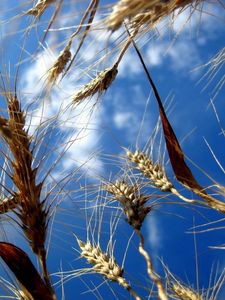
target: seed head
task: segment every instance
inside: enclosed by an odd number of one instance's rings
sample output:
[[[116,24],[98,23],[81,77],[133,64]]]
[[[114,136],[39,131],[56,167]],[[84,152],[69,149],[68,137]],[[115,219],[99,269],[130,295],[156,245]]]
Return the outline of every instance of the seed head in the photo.
[[[198,293],[192,289],[188,287],[183,285],[179,282],[179,283],[174,282],[172,285],[171,289],[175,295],[179,297],[179,299],[184,300],[203,300],[202,296]]]
[[[50,69],[48,73],[48,82],[54,84],[56,81],[59,75],[62,73],[70,59],[71,59],[71,50],[70,52],[71,44],[71,40],[66,47],[62,50],[59,56],[54,64]]]
[[[141,194],[138,186],[130,185],[129,185],[124,181],[118,181],[118,180],[113,184],[109,184],[105,186],[105,189],[115,197],[120,203],[127,218],[127,222],[135,229],[139,230],[140,229],[145,218],[148,213],[150,212],[151,208],[150,206],[145,207],[145,205],[149,198],[143,194]]]
[[[109,255],[107,252],[102,252],[100,245],[95,246],[90,243],[90,241],[86,242],[86,243],[78,239],[77,239],[81,252],[81,257],[85,258],[89,264],[93,265],[92,270],[95,272],[100,274],[104,276],[111,281],[117,282],[122,285],[126,283],[125,279],[123,277],[123,271],[117,263],[114,257]]]
[[[97,93],[101,94],[102,92],[107,90],[114,80],[118,72],[117,67],[117,65],[114,65],[113,67],[105,69],[105,70],[100,72],[93,80],[87,84],[79,91],[73,96],[73,103],[78,103],[84,99],[88,97],[90,97]]]
[[[152,160],[143,152],[136,150],[134,153],[130,151],[127,151],[127,156],[130,161],[136,164],[136,168],[140,170],[151,182],[154,186],[160,189],[161,191],[166,192],[170,192],[173,187],[172,183],[169,180],[166,175],[164,170],[160,164],[154,164]]]

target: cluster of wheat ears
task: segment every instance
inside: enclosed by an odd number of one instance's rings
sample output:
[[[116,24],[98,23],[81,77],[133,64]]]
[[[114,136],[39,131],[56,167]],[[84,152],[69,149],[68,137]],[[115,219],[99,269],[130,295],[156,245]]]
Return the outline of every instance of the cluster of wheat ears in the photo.
[[[148,34],[153,33],[158,24],[166,18],[169,22],[185,10],[189,11],[190,17],[197,10],[201,10],[204,3],[200,0],[123,0],[111,1],[89,0],[85,1],[67,0],[22,1],[17,7],[8,7],[8,12],[17,14],[6,17],[4,27],[13,22],[16,27],[22,19],[27,25],[25,29],[16,31],[17,36],[21,34],[20,56],[13,75],[6,73],[7,67],[3,64],[1,73],[0,124],[0,145],[1,181],[0,206],[1,222],[12,224],[20,238],[24,238],[26,251],[22,250],[20,245],[14,244],[10,238],[10,228],[0,243],[0,255],[9,273],[15,277],[11,281],[1,276],[2,298],[11,299],[41,300],[48,299],[63,299],[80,299],[83,295],[63,293],[68,280],[76,286],[76,280],[86,274],[99,274],[109,286],[118,285],[119,289],[126,290],[122,297],[138,299],[173,299],[190,300],[217,299],[225,279],[223,271],[208,289],[194,288],[191,283],[185,284],[175,276],[163,262],[164,275],[156,271],[151,251],[147,251],[142,225],[157,205],[179,202],[185,206],[195,209],[207,208],[222,216],[225,212],[224,187],[214,182],[213,186],[219,196],[199,184],[187,163],[182,149],[168,118],[158,91],[146,65],[138,43]],[[133,48],[151,87],[159,109],[159,122],[144,148],[136,144],[136,149],[128,149],[122,146],[123,152],[116,162],[114,157],[111,162],[121,167],[117,176],[108,175],[110,179],[100,177],[91,184],[83,184],[85,175],[81,169],[64,174],[60,180],[54,179],[52,172],[64,158],[70,145],[53,146],[59,135],[56,129],[59,116],[64,114],[67,110],[81,113],[80,106],[88,99],[97,99],[91,105],[92,112],[110,90],[117,79],[118,67],[129,48]],[[39,124],[31,130],[33,125],[31,115],[38,102],[43,102],[42,113],[47,105],[52,105],[57,99],[56,89],[64,79],[70,76],[86,42],[92,44],[93,33],[102,31],[109,33],[109,39],[94,64],[81,71],[80,79],[94,68],[108,64],[106,68],[101,70],[97,75],[70,96],[66,106],[62,107],[55,115],[48,118],[39,118]],[[60,207],[67,198],[80,205],[79,208],[86,219],[86,237],[80,237],[76,227],[71,234],[75,239],[71,248],[78,254],[84,266],[77,269],[59,271],[61,262],[54,261],[54,274],[49,270],[47,258],[54,249],[51,245],[51,234],[57,212],[68,208]],[[35,60],[47,43],[47,39],[52,33],[60,42],[61,52],[41,79],[42,88],[38,96],[29,95],[25,97],[18,83],[24,67],[30,60]],[[145,280],[140,284],[127,277],[126,264],[117,262],[114,237],[116,229],[125,219],[137,240],[136,254],[144,259],[146,268],[138,271]],[[167,175],[162,154],[155,158],[156,140],[159,136],[160,142],[165,141],[165,150],[175,178]],[[107,230],[103,227],[105,211],[112,212],[109,227],[109,239],[105,246],[101,244],[101,231]],[[37,48],[26,58],[26,44],[36,29],[38,38]],[[224,49],[211,60],[211,72],[224,63]],[[70,19],[66,39],[60,40],[61,31],[67,19]],[[93,292],[87,297],[103,299],[98,293]],[[75,194],[72,187],[74,180],[79,187]],[[71,7],[76,7],[77,11],[70,17]],[[111,42],[110,37],[119,32],[118,37]],[[51,156],[53,152],[57,155],[52,163]],[[116,299],[120,299],[120,295],[113,294]],[[90,109],[84,105],[81,110]],[[178,182],[183,189],[177,189]],[[81,137],[77,133],[77,141]],[[72,141],[76,146],[76,139]],[[87,197],[92,198],[89,203]]]

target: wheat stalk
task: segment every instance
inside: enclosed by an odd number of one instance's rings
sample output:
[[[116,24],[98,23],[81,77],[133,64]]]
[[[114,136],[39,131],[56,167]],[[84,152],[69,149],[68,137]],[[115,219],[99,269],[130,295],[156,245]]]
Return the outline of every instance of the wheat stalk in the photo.
[[[152,281],[156,284],[158,291],[158,296],[160,300],[168,300],[164,287],[159,276],[154,272],[152,264],[151,259],[149,255],[144,248],[144,238],[140,230],[143,222],[148,213],[150,212],[151,208],[150,206],[146,207],[144,206],[147,201],[150,198],[142,194],[141,195],[138,185],[134,186],[135,185],[129,185],[124,181],[117,181],[113,184],[109,184],[104,187],[107,191],[114,195],[117,200],[122,204],[123,211],[127,218],[128,223],[133,227],[140,239],[139,250],[140,254],[145,258],[147,265],[147,270],[148,274]]]

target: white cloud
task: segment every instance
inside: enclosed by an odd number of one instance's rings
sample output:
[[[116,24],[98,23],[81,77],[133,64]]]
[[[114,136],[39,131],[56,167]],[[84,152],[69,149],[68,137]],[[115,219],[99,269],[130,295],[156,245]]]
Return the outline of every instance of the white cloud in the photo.
[[[146,228],[148,228],[147,236],[147,240],[151,247],[156,250],[159,249],[160,246],[162,246],[162,242],[161,240],[162,234],[159,229],[160,228],[158,219],[156,215],[150,213],[149,217],[147,217],[146,222],[147,223]]]
[[[128,125],[132,120],[133,118],[134,120],[134,113],[130,112],[115,112],[114,116],[113,117],[114,122],[115,126],[119,129],[122,129],[128,127]]]
[[[151,66],[157,66],[162,64],[163,62],[163,57],[165,54],[165,44],[161,42],[160,44],[160,42],[156,44],[158,45],[154,45],[148,48],[146,55],[147,59]]]

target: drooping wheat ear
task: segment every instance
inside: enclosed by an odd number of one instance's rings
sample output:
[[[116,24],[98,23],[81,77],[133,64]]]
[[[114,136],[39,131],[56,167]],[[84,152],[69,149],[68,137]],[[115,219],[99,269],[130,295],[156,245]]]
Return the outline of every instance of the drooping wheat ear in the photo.
[[[45,11],[48,7],[48,6],[54,2],[56,1],[54,0],[38,0],[38,1],[34,7],[26,12],[26,14],[29,14],[34,16],[38,18],[42,17],[41,16]]]
[[[203,300],[203,298],[200,294],[189,287],[183,285],[179,282],[174,282],[171,287],[171,291],[181,300]]]
[[[160,21],[163,17],[167,16],[172,13],[175,9],[182,8],[187,5],[198,1],[188,0],[171,0],[167,1],[155,0],[151,1],[139,0],[119,0],[113,7],[111,13],[106,20],[106,25],[108,29],[114,31],[118,29],[122,25],[125,20],[129,20],[130,25],[137,29],[144,25],[146,25],[150,29],[156,25],[156,23]]]
[[[141,299],[131,287],[130,285],[123,276],[123,270],[117,263],[115,258],[107,253],[108,252],[102,252],[100,245],[92,245],[90,241],[84,242],[78,239],[77,240],[77,241],[81,251],[81,257],[85,258],[90,265],[94,266],[90,269],[94,272],[102,275],[106,278],[111,281],[116,282],[124,288],[129,291],[130,294],[137,300],[141,300]]]
[[[16,94],[8,93],[6,96],[8,104],[8,109],[9,119],[7,124],[7,128],[11,133],[10,138],[2,132],[5,139],[13,156],[11,160],[13,181],[17,189],[16,195],[17,195],[19,205],[17,213],[21,221],[21,226],[27,239],[33,251],[39,258],[43,268],[43,275],[48,286],[51,287],[46,266],[46,258],[45,243],[47,231],[48,217],[48,208],[46,208],[45,203],[40,201],[40,196],[43,182],[37,183],[36,180],[37,168],[33,168],[33,154],[30,148],[30,144],[31,140],[25,128],[25,114],[21,109],[19,101]]]
[[[198,202],[198,201],[191,199],[189,199],[180,194],[177,190],[173,185],[166,175],[164,168],[158,163],[154,163],[145,152],[137,150],[135,152],[127,151],[126,154],[129,160],[135,164],[136,164],[136,169],[140,170],[143,174],[146,177],[150,180],[151,184],[158,188],[162,191],[164,192],[168,192],[172,193],[184,201],[190,203]]]
[[[48,77],[47,79],[48,83],[55,84],[56,81],[59,76],[64,70],[67,64],[71,58],[71,51],[70,51],[72,43],[72,40],[70,40],[66,46],[61,52],[57,59],[53,65],[49,70],[48,73]]]
[[[127,218],[127,222],[135,229],[139,230],[141,227],[144,220],[147,215],[151,210],[151,206],[145,206],[146,202],[149,200],[149,196],[146,196],[140,192],[138,185],[128,185],[124,180],[122,181],[117,180],[114,184],[109,184],[104,186],[105,190],[112,194],[120,203],[122,206],[123,211]]]
[[[100,95],[105,91],[107,90],[114,80],[118,72],[117,67],[117,63],[110,68],[108,68],[103,71],[102,71],[93,79],[75,94],[72,101],[75,104],[79,103],[84,99],[92,96],[97,93]]]

